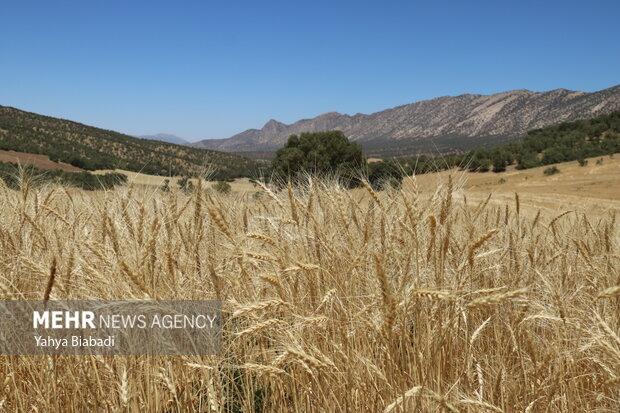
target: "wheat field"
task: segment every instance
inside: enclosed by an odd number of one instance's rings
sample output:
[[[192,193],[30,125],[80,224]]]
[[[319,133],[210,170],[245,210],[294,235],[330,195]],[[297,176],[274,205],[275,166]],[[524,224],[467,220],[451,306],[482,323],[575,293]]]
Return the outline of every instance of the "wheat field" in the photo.
[[[0,356],[0,410],[9,411],[396,412],[617,412],[620,408],[620,284],[618,234],[615,215],[588,216],[577,212],[548,212],[523,208],[518,195],[503,203],[468,200],[458,176],[437,182],[433,191],[422,191],[413,177],[399,190],[375,192],[369,187],[350,192],[334,183],[311,182],[301,188],[262,188],[258,195],[216,193],[199,184],[194,194],[131,186],[104,192],[87,192],[51,186],[39,186],[24,176],[19,192],[0,186],[0,293],[2,299],[221,299],[225,318],[222,351],[215,357]]]

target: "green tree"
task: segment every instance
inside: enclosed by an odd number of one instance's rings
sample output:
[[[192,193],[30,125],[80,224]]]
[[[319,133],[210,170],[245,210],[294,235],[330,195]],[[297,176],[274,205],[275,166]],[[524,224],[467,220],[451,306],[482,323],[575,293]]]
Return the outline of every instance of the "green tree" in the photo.
[[[272,162],[273,171],[277,175],[293,181],[297,180],[302,174],[307,173],[323,175],[330,174],[337,174],[340,178],[344,178],[351,184],[355,182],[355,178],[365,163],[361,147],[357,144],[349,142],[341,131],[328,131],[330,132],[305,133],[290,136],[285,146],[276,152],[276,156]]]
[[[476,150],[472,155],[469,161],[469,165],[468,169],[473,172],[487,172],[490,168],[491,161],[490,160],[487,151],[480,149],[482,150]]]
[[[546,165],[556,163],[560,163],[568,159],[567,158],[564,153],[564,152],[561,148],[557,146],[553,146],[544,150],[542,154],[542,163]]]
[[[502,149],[494,149],[491,154],[491,160],[493,167],[493,172],[504,172],[509,164],[512,163],[512,158],[511,154],[507,151]]]
[[[523,169],[527,169],[539,166],[540,162],[535,152],[523,152],[517,155],[517,164],[516,168],[520,170]]]
[[[381,190],[389,186],[396,188],[400,188],[404,174],[403,168],[394,161],[381,161],[368,164],[368,180],[373,189],[377,190]]]

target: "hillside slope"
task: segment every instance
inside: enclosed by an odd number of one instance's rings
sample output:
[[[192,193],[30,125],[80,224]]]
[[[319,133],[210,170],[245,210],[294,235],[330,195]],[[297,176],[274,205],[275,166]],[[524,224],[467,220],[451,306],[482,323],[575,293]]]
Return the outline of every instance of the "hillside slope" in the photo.
[[[489,95],[468,94],[435,98],[401,106],[368,115],[363,114],[349,115],[332,112],[310,119],[306,119],[287,125],[274,120],[267,122],[262,129],[250,129],[227,139],[199,141],[195,146],[235,152],[273,150],[283,145],[290,134],[331,130],[342,130],[349,139],[361,143],[369,155],[391,155],[440,150],[466,149],[495,142],[510,140],[523,135],[527,130],[539,128],[560,122],[587,118],[620,110],[620,85],[600,91],[589,93],[558,89],[546,92],[533,92],[526,90],[518,90]]]
[[[611,212],[620,213],[620,157],[603,157],[589,158],[584,167],[575,161],[554,164],[561,172],[549,176],[544,173],[545,166],[522,170],[511,167],[506,172],[499,174],[490,171],[482,173],[465,171],[455,168],[444,171],[425,174],[416,176],[416,182],[420,191],[430,197],[441,182],[445,182],[451,174],[458,192],[465,195],[472,205],[485,201],[489,194],[493,194],[490,202],[500,204],[515,204],[515,193],[519,194],[522,209],[529,208],[533,215],[540,209],[547,210],[553,213],[560,210],[573,210],[588,214],[588,216],[603,216]],[[407,179],[403,183],[406,189],[411,188],[411,181]]]
[[[257,166],[255,162],[237,155],[143,139],[66,120],[36,114],[9,107],[0,106],[0,150],[9,150],[46,155],[53,161],[64,162],[86,170],[109,169],[120,169],[143,172],[156,175],[188,175],[201,174],[208,170],[214,170],[212,179],[225,179],[251,175]]]

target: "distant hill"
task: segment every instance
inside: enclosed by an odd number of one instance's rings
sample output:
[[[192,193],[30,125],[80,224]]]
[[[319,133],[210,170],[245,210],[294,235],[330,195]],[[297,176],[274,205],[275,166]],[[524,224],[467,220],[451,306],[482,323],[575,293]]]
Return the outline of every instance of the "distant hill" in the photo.
[[[121,169],[157,175],[190,175],[201,174],[208,170],[213,170],[212,179],[228,179],[244,176],[253,176],[257,167],[256,162],[237,155],[155,141],[136,138],[116,132],[85,125],[71,121],[32,113],[10,107],[0,106],[0,150],[8,150],[47,155],[53,161],[67,163],[86,170],[113,169]]]
[[[143,139],[160,141],[180,145],[189,145],[191,142],[172,134],[161,133],[153,135],[141,135],[137,137]]]
[[[479,147],[465,153],[444,155],[438,154],[433,156],[423,155],[397,158],[399,169],[408,174],[422,174],[455,167],[459,167],[473,171],[485,172],[489,170],[496,172],[503,172],[512,165],[517,169],[527,169],[571,161],[577,161],[583,166],[588,158],[599,157],[620,153],[620,111],[587,119],[566,122],[528,131],[525,136],[505,144],[497,145],[490,149]]]
[[[367,154],[380,156],[469,149],[475,147],[509,141],[522,136],[529,130],[544,127],[560,122],[577,120],[610,113],[620,109],[620,85],[600,91],[589,93],[560,89],[544,92],[534,92],[526,90],[517,90],[489,95],[468,94],[435,98],[401,106],[368,115],[364,114],[349,115],[332,112],[309,119],[301,120],[289,125],[271,119],[260,129],[250,129],[226,139],[199,141],[194,146],[233,152],[256,152],[273,151],[282,146],[291,134],[332,130],[342,130],[349,139],[361,143]]]

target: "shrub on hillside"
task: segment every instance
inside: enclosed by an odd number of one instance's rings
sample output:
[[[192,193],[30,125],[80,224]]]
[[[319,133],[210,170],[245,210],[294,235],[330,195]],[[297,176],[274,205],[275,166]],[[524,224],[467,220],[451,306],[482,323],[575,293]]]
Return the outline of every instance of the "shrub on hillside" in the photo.
[[[543,172],[546,175],[553,175],[559,173],[560,173],[560,171],[556,166],[552,166],[552,167],[545,168]]]
[[[169,179],[165,179],[163,182],[162,186],[160,188],[161,191],[164,192],[169,192],[170,190],[170,181]]]
[[[185,176],[181,178],[177,181],[178,188],[187,193],[193,192],[194,188],[193,184],[189,177]]]

